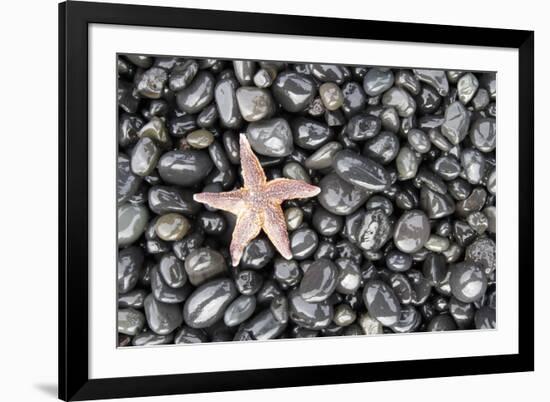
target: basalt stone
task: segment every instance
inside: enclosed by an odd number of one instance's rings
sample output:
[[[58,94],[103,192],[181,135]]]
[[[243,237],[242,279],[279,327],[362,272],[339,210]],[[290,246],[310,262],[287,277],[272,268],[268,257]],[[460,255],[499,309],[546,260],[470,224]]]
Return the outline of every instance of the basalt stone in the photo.
[[[255,62],[248,60],[233,60],[233,66],[236,78],[242,86],[244,86],[252,84],[254,74],[256,70]]]
[[[356,313],[349,305],[345,304],[341,304],[336,307],[334,313],[333,321],[337,326],[345,327],[351,325],[356,319]]]
[[[456,145],[464,139],[468,133],[470,121],[470,118],[468,112],[460,102],[454,102],[447,107],[445,111],[445,120],[441,128],[441,132],[451,143]]]
[[[395,84],[400,87],[406,90],[413,95],[418,95],[421,89],[421,85],[417,77],[409,70],[402,70],[404,69],[398,71],[395,75]]]
[[[214,92],[215,78],[210,73],[200,70],[190,84],[176,94],[176,98],[178,106],[181,110],[187,113],[196,113],[200,111],[212,101],[214,97]]]
[[[481,152],[476,149],[469,148],[464,150],[461,155],[461,163],[464,168],[465,176],[469,183],[474,185],[479,184],[482,180],[486,173],[486,161],[484,156]]]
[[[289,316],[292,321],[301,327],[313,330],[317,330],[328,327],[332,320],[333,316],[333,307],[327,300],[317,303],[309,303],[302,298],[297,290],[294,290],[289,293]]]
[[[206,152],[202,150],[177,150],[175,151],[170,151],[162,155],[158,164],[158,170],[161,177],[165,182],[186,187],[196,184],[205,178],[211,170],[213,166],[212,161]]]
[[[241,261],[241,266],[245,268],[256,269],[260,269],[264,267],[273,259],[275,252],[270,242],[266,238],[260,237],[251,241],[244,249]]]
[[[251,146],[256,153],[267,156],[276,157],[287,156],[291,154],[293,150],[293,138],[291,129],[287,121],[282,118],[276,118],[272,119],[249,124],[247,128],[247,137]]]
[[[382,98],[382,103],[387,107],[394,107],[398,113],[400,117],[408,117],[414,114],[416,109],[416,104],[413,98],[404,90],[397,87],[393,87],[385,92]]]
[[[136,85],[138,91],[141,96],[152,99],[159,99],[162,95],[165,83],[168,79],[168,75],[165,69],[156,67],[152,67],[144,72],[141,76]]]
[[[174,67],[170,74],[169,81],[169,87],[172,91],[176,92],[181,90],[188,86],[192,82],[196,75],[199,69],[198,63],[194,60],[190,59],[183,64]]]
[[[137,309],[142,309],[144,304],[145,297],[147,296],[147,292],[143,289],[135,289],[124,294],[119,293],[117,301],[118,303],[118,307],[121,308],[131,307]]]
[[[144,260],[143,252],[141,248],[133,246],[134,247],[129,247],[119,251],[118,255],[117,272],[117,288],[119,293],[123,294],[132,290],[137,284]]]
[[[329,260],[323,258],[312,263],[310,267],[305,273],[299,287],[300,296],[307,302],[320,302],[328,299],[334,291],[336,289],[338,276],[338,268]]]
[[[369,251],[379,251],[387,241],[391,238],[392,232],[392,225],[387,215],[381,209],[374,209],[366,212],[356,234],[357,244],[362,250]]]
[[[380,132],[381,128],[381,122],[379,118],[366,114],[358,114],[349,119],[348,123],[346,127],[346,132],[349,138],[355,141],[362,141],[376,136]]]
[[[198,213],[200,209],[200,204],[193,200],[191,192],[181,190],[175,187],[165,186],[159,186],[161,185],[151,187],[148,194],[148,204],[150,209],[155,213],[160,215],[171,212],[180,213],[188,216],[192,216]]]
[[[420,314],[416,308],[410,305],[406,305],[401,309],[400,316],[398,322],[390,327],[393,332],[398,333],[403,333],[414,332],[420,325],[422,320]]]
[[[137,91],[132,84],[122,79],[119,78],[117,88],[117,104],[121,109],[127,113],[135,113],[138,109],[140,101],[139,95]]]
[[[459,329],[465,329],[470,328],[474,320],[475,310],[473,303],[465,303],[458,300],[454,297],[451,297],[449,304],[449,312],[453,318]]]
[[[479,300],[483,295],[487,287],[487,279],[482,269],[476,264],[472,262],[462,262],[453,266],[450,270],[451,273],[449,282],[451,287],[452,294],[460,301],[467,303],[473,302]]]
[[[131,168],[133,173],[139,176],[147,176],[154,170],[158,161],[160,154],[160,150],[157,146],[154,141],[146,137],[142,137],[132,150],[131,163]]]
[[[429,136],[421,130],[415,129],[411,129],[407,134],[407,139],[412,148],[417,152],[423,154],[429,151],[431,147],[431,144]]]
[[[142,312],[139,311],[132,308],[126,308],[124,309],[119,309],[117,315],[117,325],[118,333],[133,336],[137,334],[141,331],[145,324],[145,318]]]
[[[312,75],[319,80],[323,82],[334,82],[337,84],[342,84],[345,80],[349,78],[351,74],[348,68],[340,65],[324,64],[311,64],[310,67]]]
[[[313,227],[317,230],[318,233],[324,236],[332,236],[340,232],[343,227],[344,222],[342,216],[335,215],[329,212],[323,208],[317,208],[313,214],[312,223]]]
[[[272,92],[275,99],[286,111],[293,113],[303,111],[315,97],[317,90],[315,84],[312,79],[305,75],[294,72],[282,72],[276,78],[271,87]]]
[[[197,249],[203,245],[204,239],[204,235],[199,232],[195,232],[185,236],[182,240],[174,242],[172,246],[174,253],[180,260],[185,260],[192,251]]]
[[[300,280],[302,276],[299,265],[296,260],[287,260],[283,258],[276,258],[274,262],[273,269],[273,278],[284,288],[289,288],[297,285]]]
[[[410,269],[413,263],[412,258],[410,255],[394,249],[387,253],[385,260],[386,265],[389,269],[395,272],[404,272]]]
[[[420,194],[420,203],[421,207],[430,219],[437,219],[454,214],[455,209],[455,204],[453,200],[449,195],[437,193],[426,187],[422,187]]]
[[[147,224],[149,215],[146,208],[141,205],[134,205],[127,203],[119,206],[117,212],[118,240],[118,247],[124,247],[133,243],[141,236],[145,229]]]
[[[413,253],[420,250],[428,240],[430,233],[430,226],[428,218],[424,212],[418,210],[406,211],[401,217],[400,217],[395,226],[393,238],[397,248],[406,253]]]
[[[441,96],[446,96],[449,91],[449,84],[444,70],[413,69],[413,71],[416,76],[419,80],[428,84],[435,88]]]
[[[460,101],[464,104],[466,104],[470,102],[474,96],[479,86],[479,83],[475,75],[469,72],[461,76],[457,83],[457,87],[458,97]]]
[[[423,262],[423,266],[422,271],[424,276],[432,285],[436,286],[441,284],[446,278],[448,269],[446,261],[444,256],[440,254],[434,253],[430,253]]]
[[[188,344],[201,343],[208,342],[208,337],[204,331],[199,329],[192,328],[185,326],[178,330],[174,338],[174,344]]]
[[[142,332],[135,336],[132,340],[132,346],[149,346],[171,344],[174,340],[173,334],[163,335],[159,335],[149,330]]]
[[[363,149],[363,153],[375,161],[384,165],[389,163],[397,157],[400,147],[399,138],[393,133],[388,131],[384,131],[373,138],[367,140]]]
[[[307,228],[302,228],[293,232],[290,236],[290,247],[294,258],[298,260],[302,260],[306,259],[312,255],[315,251],[317,247],[319,242],[317,233],[311,229]]]
[[[215,279],[201,285],[186,299],[183,309],[183,315],[185,323],[192,328],[205,328],[214,324],[222,318],[226,308],[238,294],[233,281],[226,279]]]
[[[117,160],[117,203],[120,205],[130,200],[131,197],[137,192],[142,180],[140,176],[136,175],[131,169],[130,164],[130,160],[125,154],[119,154]]]
[[[163,303],[155,299],[151,293],[145,300],[144,307],[145,314],[149,328],[158,335],[167,335],[171,333],[182,324],[183,320],[180,306],[176,304],[171,304]]]
[[[161,259],[159,263],[158,270],[161,276],[166,283],[171,287],[176,288],[180,288],[184,286],[187,281],[187,275],[186,275],[183,262],[177,258],[174,254],[165,254]]]
[[[356,82],[350,81],[342,85],[343,103],[341,109],[347,117],[353,116],[363,111],[365,108],[367,100],[367,97],[364,92],[362,87]]]
[[[341,294],[345,294],[350,295],[355,294],[361,284],[362,280],[361,272],[359,266],[355,262],[350,259],[344,258],[340,258],[335,261],[335,263],[338,268],[338,276],[337,280],[336,291]]]
[[[294,207],[286,209],[284,212],[286,225],[289,232],[295,230],[302,224],[304,216],[302,209]]]
[[[183,302],[188,297],[192,290],[190,285],[174,288],[168,285],[168,283],[164,280],[162,275],[160,274],[157,265],[151,269],[150,276],[151,288],[154,298],[160,302],[170,304],[177,304]]]
[[[458,177],[461,171],[461,166],[459,161],[452,155],[445,155],[438,158],[434,163],[432,168],[436,174],[437,174],[442,178],[447,181],[455,179]]]
[[[332,165],[335,171],[341,179],[353,185],[369,191],[382,191],[389,185],[390,181],[389,175],[385,168],[375,161],[349,150],[341,150],[335,157]]]
[[[256,301],[255,297],[251,296],[241,295],[234,300],[226,309],[224,315],[224,323],[229,327],[233,327],[238,325],[245,321],[252,316],[256,307]]]
[[[331,166],[335,155],[342,149],[342,145],[338,142],[329,142],[322,146],[318,149],[311,155],[305,160],[304,165],[309,169],[319,170],[327,168]]]
[[[262,287],[263,283],[263,279],[261,275],[257,272],[252,270],[244,270],[238,272],[235,277],[235,284],[239,292],[244,295],[252,295],[258,292]]]
[[[417,105],[417,109],[426,114],[433,113],[437,111],[441,105],[442,99],[436,89],[428,85],[422,85],[420,90],[415,99]]]
[[[305,149],[312,150],[316,150],[330,140],[334,135],[333,131],[330,127],[315,120],[303,117],[297,117],[291,121],[292,132],[294,136],[294,140],[295,144]]]
[[[400,149],[395,161],[396,166],[399,180],[407,180],[411,179],[415,177],[420,164],[420,159],[415,153],[412,149],[407,146],[400,147]]]
[[[203,247],[190,252],[188,256],[185,259],[185,272],[186,272],[190,282],[195,286],[199,286],[205,282],[215,277],[222,275],[227,272],[227,265],[222,254],[215,250],[209,248]]]
[[[216,84],[214,91],[214,96],[220,120],[223,126],[232,129],[238,128],[242,124],[242,119],[237,100],[236,92],[238,85],[234,79],[230,78],[223,79],[220,79]]]
[[[233,340],[238,341],[248,340],[252,339],[257,340],[265,340],[274,339],[280,336],[286,328],[286,324],[278,321],[270,310],[268,309],[262,311],[252,318],[241,325],[235,335]]]
[[[401,305],[411,304],[413,295],[413,290],[411,285],[408,279],[404,274],[398,273],[394,273],[389,276],[388,281],[394,293],[399,301]]]
[[[390,286],[380,280],[371,280],[365,284],[363,292],[363,298],[369,314],[385,326],[395,325],[399,321],[401,308],[398,300]]]
[[[375,96],[379,95],[383,93],[392,87],[394,82],[394,76],[392,70],[387,69],[370,68],[366,73],[363,82],[363,87],[368,96]]]
[[[367,199],[369,195],[369,192],[362,190],[343,180],[337,174],[330,174],[323,177],[319,184],[321,191],[318,197],[320,204],[327,210],[337,215],[349,215],[358,209]]]
[[[200,129],[192,132],[187,135],[186,139],[188,144],[192,147],[196,149],[203,149],[209,147],[213,143],[214,139],[213,134],[209,131],[204,129]]]
[[[275,111],[275,105],[270,93],[268,90],[254,87],[241,87],[236,90],[237,103],[241,114],[244,120],[248,122],[255,122],[271,116]]]
[[[480,237],[466,248],[465,257],[465,261],[470,261],[480,266],[486,275],[488,275],[496,269],[496,244],[490,237]]]

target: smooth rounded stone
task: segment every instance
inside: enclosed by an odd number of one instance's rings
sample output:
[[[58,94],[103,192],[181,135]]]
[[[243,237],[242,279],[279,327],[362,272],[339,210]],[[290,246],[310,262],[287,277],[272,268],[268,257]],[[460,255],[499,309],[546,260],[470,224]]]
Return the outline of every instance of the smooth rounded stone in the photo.
[[[233,70],[237,79],[242,86],[246,86],[252,84],[253,80],[254,74],[256,70],[255,62],[248,60],[233,60]]]
[[[286,111],[293,113],[304,111],[315,96],[317,91],[316,86],[312,79],[305,75],[295,72],[282,72],[276,78],[271,87],[272,92],[275,99]]]
[[[412,296],[412,305],[419,306],[425,303],[429,297],[432,291],[432,286],[429,280],[424,277],[421,271],[414,269],[412,269],[408,271],[407,270],[406,274],[409,280],[411,287],[413,291]]]
[[[289,162],[283,166],[282,173],[283,173],[283,177],[295,180],[299,180],[303,181],[307,183],[311,183],[311,179],[308,173],[300,163],[296,162]]]
[[[238,85],[233,78],[224,78],[217,81],[214,91],[214,97],[221,123],[225,127],[232,129],[238,128],[242,122],[242,117],[238,105],[236,92]]]
[[[399,180],[408,180],[414,178],[416,175],[420,164],[420,160],[412,149],[407,146],[400,147],[400,149],[395,161],[396,166]]]
[[[139,55],[125,55],[124,57],[128,60],[133,64],[138,67],[146,69],[152,66],[153,62],[153,58],[149,56]]]
[[[337,174],[328,174],[320,181],[319,186],[321,189],[318,199],[321,205],[327,210],[337,215],[349,215],[358,209],[367,199],[369,195],[369,192],[362,190],[343,180]]]
[[[465,303],[458,300],[454,297],[451,297],[449,304],[449,312],[453,318],[459,329],[465,329],[471,327],[474,319],[475,311],[474,305],[471,303]]]
[[[329,126],[319,122],[319,121],[303,117],[296,117],[291,122],[291,126],[295,144],[307,150],[316,150],[330,140],[334,136],[334,132]]]
[[[413,95],[418,95],[421,90],[421,85],[417,77],[409,70],[402,70],[404,69],[398,71],[395,75],[395,84],[400,87],[406,90]]]
[[[467,198],[457,203],[456,206],[457,214],[461,216],[466,217],[469,213],[481,210],[485,204],[487,197],[487,193],[484,189],[480,187],[475,187],[471,192]]]
[[[239,145],[238,139],[236,135],[233,131],[225,131],[222,136],[222,142],[224,146],[226,154],[228,158],[232,164],[236,165],[240,164]]]
[[[465,138],[468,133],[470,123],[470,119],[468,111],[465,108],[462,103],[457,101],[450,104],[445,111],[445,120],[441,127],[441,132],[451,143],[455,145],[461,142]]]
[[[461,178],[457,178],[457,179],[450,181],[447,186],[449,193],[454,199],[458,201],[464,200],[472,193],[472,188],[470,184],[465,180]]]
[[[356,236],[357,240],[357,245],[364,251],[379,251],[387,241],[391,238],[392,232],[392,225],[387,215],[380,209],[375,209],[373,210],[368,210],[364,215],[363,219],[358,228]]]
[[[304,216],[303,217],[303,212],[300,208],[296,207],[287,208],[284,212],[286,225],[288,231],[294,231],[302,224]]]
[[[242,270],[237,273],[235,277],[235,284],[239,292],[244,295],[252,295],[258,292],[261,288],[263,284],[263,279],[261,275],[257,272],[252,270]]]
[[[377,162],[350,150],[341,150],[334,158],[332,165],[337,175],[345,181],[353,185],[369,191],[383,191],[390,183],[390,178],[388,173],[384,167]]]
[[[488,237],[480,237],[466,248],[465,255],[465,260],[474,263],[482,268],[483,272],[488,275],[496,269],[496,245],[494,241]]]
[[[381,119],[382,129],[395,133],[399,132],[400,124],[400,119],[398,113],[395,108],[391,107],[386,107],[382,112],[379,117]]]
[[[437,193],[443,194],[447,194],[447,184],[443,180],[443,179],[431,171],[421,167],[413,182],[416,188],[421,188],[424,186],[429,189]]]
[[[423,263],[422,272],[424,276],[433,286],[437,286],[441,284],[445,279],[447,275],[448,269],[445,257],[443,255],[436,253],[430,253],[426,258]]]
[[[208,337],[205,332],[199,329],[192,328],[184,326],[178,330],[174,338],[174,344],[188,344],[201,343],[208,342]]]
[[[183,262],[177,258],[174,254],[170,253],[163,255],[159,263],[158,270],[160,274],[163,279],[170,287],[175,288],[180,288],[184,286],[187,281],[187,275],[186,275]]]
[[[132,114],[122,113],[119,118],[119,122],[117,134],[118,139],[118,143],[120,147],[127,147],[135,143],[139,139],[138,133],[144,124],[144,120],[138,116]]]
[[[159,335],[149,330],[140,333],[135,336],[132,340],[132,346],[152,346],[170,344],[173,342],[174,338],[173,334],[163,335]]]
[[[413,263],[412,258],[409,254],[394,249],[387,253],[385,258],[386,266],[391,270],[395,272],[404,272],[410,269]]]
[[[429,151],[431,147],[431,143],[428,134],[427,134],[421,130],[417,129],[411,129],[407,134],[407,138],[408,142],[413,149],[419,153],[423,154]]]
[[[413,72],[419,80],[428,84],[435,88],[440,96],[446,96],[449,92],[449,85],[446,74],[444,70],[415,69],[413,69]]]
[[[210,211],[204,211],[199,214],[197,221],[199,226],[206,234],[216,236],[222,235],[225,231],[227,227],[227,223],[223,216],[219,213]]]
[[[481,152],[476,149],[468,148],[464,149],[461,155],[461,163],[465,173],[466,178],[468,182],[475,185],[481,182],[486,173],[486,160],[484,156]]]
[[[306,110],[309,115],[313,117],[320,117],[324,115],[327,111],[320,97],[315,97],[310,103],[307,108]]]
[[[156,67],[152,67],[144,72],[139,78],[136,84],[136,88],[139,94],[144,97],[152,99],[159,99],[163,92],[164,86],[168,78],[168,74],[164,69]]]
[[[479,88],[471,101],[471,104],[476,111],[480,111],[484,109],[488,106],[490,102],[490,98],[489,94],[485,88]]]
[[[204,235],[199,232],[194,232],[186,236],[181,240],[173,243],[172,248],[175,255],[181,260],[185,260],[192,251],[197,249],[203,245],[204,239]]]
[[[463,248],[459,245],[455,243],[451,243],[448,249],[441,253],[445,256],[447,263],[453,263],[457,261],[462,254],[463,252]]]
[[[464,105],[470,102],[474,96],[479,86],[479,83],[475,75],[469,72],[465,74],[458,80],[457,85],[458,98]]]
[[[344,225],[344,221],[342,217],[329,212],[323,208],[316,208],[312,218],[312,225],[317,231],[317,232],[323,236],[332,236],[340,232]]]
[[[154,141],[159,145],[165,147],[170,144],[171,141],[164,122],[163,120],[157,117],[153,117],[153,118],[141,128],[138,134],[139,138],[148,138]]]
[[[341,109],[348,118],[362,112],[365,108],[367,100],[367,97],[361,85],[353,81],[344,83],[341,88],[343,96],[343,103]]]
[[[119,247],[125,247],[135,242],[143,233],[147,225],[149,215],[146,208],[142,205],[134,205],[126,203],[119,206],[117,210],[118,244]]]
[[[200,204],[193,200],[191,192],[179,190],[175,187],[163,186],[160,185],[151,187],[148,194],[148,207],[155,213],[161,215],[172,212],[184,214],[190,216],[197,214],[201,208]]]
[[[342,149],[342,145],[338,142],[329,142],[322,146],[318,149],[305,160],[304,164],[306,168],[315,170],[319,170],[329,168],[332,164],[332,162],[336,154]]]
[[[185,115],[174,117],[168,120],[167,126],[167,130],[172,137],[176,138],[183,138],[187,134],[197,129],[198,127],[195,116],[186,114]]]
[[[440,131],[439,128],[433,128],[428,131],[428,133],[431,142],[435,147],[444,152],[448,152],[452,148],[452,144],[450,143]]]
[[[136,113],[140,102],[140,98],[138,93],[132,84],[122,79],[119,78],[117,88],[117,104],[124,112],[129,113]]]
[[[233,327],[238,325],[250,318],[254,312],[256,307],[256,300],[254,296],[241,295],[231,302],[225,311],[224,316],[224,323],[229,327]]]
[[[420,193],[420,206],[430,219],[439,219],[446,216],[452,215],[455,211],[455,204],[452,198],[448,195],[435,192],[426,187],[422,187]]]
[[[307,228],[303,228],[296,230],[290,234],[290,247],[294,258],[298,260],[304,260],[311,256],[315,251],[317,247],[319,242],[317,233],[311,229]]]
[[[460,163],[457,158],[452,155],[445,155],[438,158],[433,164],[432,168],[436,174],[438,174],[442,179],[447,181],[456,179],[460,175],[461,171],[461,167]]]
[[[157,265],[151,269],[150,274],[151,290],[154,298],[160,302],[171,304],[175,304],[183,302],[189,295],[191,291],[191,286],[189,285],[176,288],[170,287],[159,272]]]
[[[447,314],[439,314],[432,318],[425,329],[430,332],[439,331],[449,331],[456,330],[457,326],[454,320],[451,315]]]
[[[208,72],[204,71],[200,71],[189,85],[176,94],[176,99],[178,107],[184,112],[192,114],[199,112],[213,100],[214,96],[214,92],[215,78]]]
[[[449,282],[453,296],[465,303],[473,302],[479,300],[484,294],[487,287],[487,280],[482,268],[473,262],[466,261],[454,265],[450,270],[451,273]]]
[[[141,177],[140,177],[132,171],[129,158],[123,154],[119,154],[117,160],[117,202],[119,205],[129,201],[132,196],[137,192],[141,182]]]
[[[393,204],[389,199],[384,196],[380,195],[372,195],[368,200],[365,206],[367,210],[381,209],[384,213],[388,216],[392,215],[393,211]]]
[[[186,299],[183,309],[183,315],[185,323],[192,328],[205,328],[214,324],[222,318],[226,308],[238,294],[237,290],[232,280],[226,279],[215,279],[201,285]]]
[[[142,137],[132,150],[131,161],[131,168],[133,173],[139,176],[148,176],[155,168],[160,156],[160,150],[157,146],[154,141],[146,137]]]
[[[387,281],[390,285],[400,304],[404,305],[412,303],[413,294],[413,290],[411,285],[408,279],[404,274],[400,273],[394,273],[389,276]]]
[[[350,325],[355,322],[356,318],[356,313],[349,305],[345,304],[339,304],[334,310],[334,314],[333,321],[336,325],[344,327]]]
[[[300,280],[302,276],[300,268],[298,263],[294,260],[287,260],[283,258],[276,258],[273,265],[273,277],[281,286],[286,289],[297,285]]]
[[[241,87],[236,90],[237,103],[241,114],[244,120],[248,122],[255,122],[271,116],[275,111],[275,105],[269,91],[268,90],[254,87]]]
[[[387,164],[396,158],[399,152],[400,147],[399,138],[393,133],[388,131],[384,131],[374,137],[368,140],[363,149],[363,153],[375,161],[382,164]]]
[[[412,116],[415,112],[416,108],[416,104],[414,100],[408,92],[398,87],[393,87],[385,92],[382,98],[382,104],[387,107],[394,107],[398,113],[400,117],[407,117]]]
[[[160,239],[166,241],[178,241],[182,239],[189,231],[191,224],[187,218],[179,214],[175,213],[169,213],[159,217],[156,222],[155,227],[155,232]]]
[[[277,72],[274,68],[266,67],[258,70],[255,74],[253,79],[254,85],[260,88],[266,88],[272,85],[273,81],[276,76]]]
[[[391,330],[396,333],[407,333],[415,331],[420,325],[422,320],[421,315],[416,308],[410,305],[404,305],[401,310],[399,319],[397,323],[390,326]]]
[[[227,272],[227,266],[223,256],[219,251],[204,247],[191,251],[185,259],[184,267],[190,283],[196,286],[200,286],[205,282],[213,278],[221,275]]]
[[[486,187],[490,194],[496,195],[496,187],[497,185],[496,180],[497,178],[496,169],[493,169],[489,174],[486,181]]]
[[[455,220],[453,224],[453,230],[454,238],[457,243],[462,246],[466,246],[472,243],[477,237],[476,233],[472,227],[467,223],[461,220]]]
[[[144,308],[145,314],[149,328],[158,335],[167,335],[171,333],[182,324],[183,319],[180,305],[163,303],[155,299],[153,295],[151,294],[146,297],[144,304]]]
[[[482,212],[474,212],[469,215],[468,214],[467,220],[468,224],[479,234],[483,234],[487,229],[489,224],[488,219]]]
[[[344,258],[340,258],[335,261],[335,263],[338,268],[338,275],[337,280],[336,291],[341,294],[346,294],[348,295],[355,294],[361,284],[362,280],[361,271],[358,265],[350,259]]]
[[[267,238],[260,237],[251,241],[245,248],[242,257],[240,265],[245,268],[254,269],[260,269],[264,267],[273,259],[275,252],[271,244]]]
[[[137,335],[141,331],[145,324],[145,318],[142,312],[132,308],[125,308],[123,309],[118,309],[117,316],[117,329],[118,333],[119,333],[131,336]]]
[[[326,82],[319,87],[319,94],[322,101],[326,109],[331,111],[339,109],[343,105],[344,97],[340,87],[333,82]]]
[[[300,295],[298,290],[293,290],[288,294],[289,308],[289,316],[292,321],[301,327],[313,330],[318,330],[328,327],[332,320],[333,316],[333,306],[326,300],[316,303],[311,303],[304,300]]]
[[[475,312],[474,321],[476,329],[492,329],[496,328],[496,310],[488,306],[483,306]]]
[[[144,257],[142,249],[138,247],[133,246],[121,250],[118,252],[117,273],[117,288],[119,293],[122,294],[126,293],[132,290],[137,284],[144,260]]]
[[[361,113],[354,116],[349,120],[346,126],[346,132],[349,138],[354,141],[362,141],[371,138],[375,137],[380,132],[381,128],[381,120],[374,116],[369,115],[365,113]]]
[[[176,92],[181,90],[188,86],[192,82],[199,70],[199,64],[194,60],[190,59],[185,61],[182,65],[175,66],[170,74],[168,86],[172,91]]]
[[[427,250],[437,253],[441,253],[445,251],[450,247],[450,243],[448,239],[445,237],[440,236],[432,234],[424,246]]]
[[[401,308],[398,300],[390,286],[378,279],[374,279],[366,282],[363,292],[363,299],[369,314],[380,322],[383,326],[390,326],[397,323],[400,317]]]
[[[365,335],[375,335],[383,333],[383,328],[382,324],[368,313],[363,313],[357,320],[362,330]]]
[[[212,169],[213,165],[212,161],[205,150],[177,150],[164,153],[160,159],[158,165],[158,171],[162,179],[167,183],[179,185],[185,187],[191,186],[198,183],[204,179]]]
[[[270,310],[276,320],[277,321],[283,324],[287,323],[289,319],[289,310],[287,297],[279,296],[273,299],[270,304]]]
[[[144,300],[147,295],[147,291],[143,289],[135,289],[123,294],[119,293],[117,302],[119,308],[123,308],[130,307],[138,309],[142,309],[144,304]]]
[[[256,297],[259,304],[270,304],[273,299],[277,297],[284,296],[283,292],[277,284],[276,282],[270,279],[266,279],[263,284],[261,288],[257,293]]]
[[[483,210],[483,214],[486,216],[488,223],[487,227],[487,231],[491,233],[496,233],[496,207],[492,206],[488,206]]]
[[[413,253],[420,250],[428,240],[430,233],[430,224],[427,216],[423,211],[415,210],[404,212],[397,222],[394,229],[393,239],[395,244],[398,249],[405,253]]]
[[[415,99],[417,106],[417,110],[418,110],[425,114],[436,113],[440,107],[442,99],[436,90],[432,87],[428,85],[422,85],[420,90]]]
[[[394,77],[393,72],[389,69],[370,68],[367,72],[363,80],[363,88],[367,95],[371,96],[375,96],[380,95],[388,90],[393,86],[394,82]]]
[[[262,311],[241,325],[235,335],[233,341],[243,341],[252,339],[255,340],[265,340],[274,339],[280,336],[284,331],[287,325],[278,321],[270,310],[268,309]]]
[[[324,64],[311,64],[310,67],[312,75],[320,81],[323,82],[334,82],[337,84],[342,84],[346,79],[350,77],[351,73],[346,67],[340,65]]]
[[[338,270],[332,261],[325,259],[321,259],[312,263],[311,265],[305,273],[300,283],[299,289],[300,295],[305,301],[317,303],[328,299],[334,291],[336,289],[338,276]]]
[[[208,130],[204,129],[199,129],[188,134],[186,138],[187,143],[192,147],[196,149],[202,149],[207,148],[213,143],[214,139],[213,133]]]
[[[260,155],[275,157],[289,156],[294,149],[293,144],[293,137],[291,129],[287,121],[282,118],[273,118],[275,119],[264,120],[249,124],[246,131],[247,137],[253,150]]]

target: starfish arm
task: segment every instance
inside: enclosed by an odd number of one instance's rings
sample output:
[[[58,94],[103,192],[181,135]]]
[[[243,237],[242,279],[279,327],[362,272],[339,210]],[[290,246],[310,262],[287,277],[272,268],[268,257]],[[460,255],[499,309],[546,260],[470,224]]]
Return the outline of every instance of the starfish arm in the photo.
[[[320,193],[320,188],[300,180],[295,180],[283,178],[275,179],[267,183],[266,187],[267,197],[280,202],[285,200],[314,197]]]
[[[280,254],[288,260],[293,257],[290,247],[285,218],[282,209],[279,204],[270,203],[264,211],[264,219],[262,227],[267,236]]]
[[[252,189],[262,187],[266,182],[266,178],[262,167],[257,157],[253,152],[245,134],[240,134],[240,155],[242,174],[244,181],[245,187]]]
[[[241,189],[232,191],[219,193],[206,192],[193,195],[194,200],[201,203],[206,204],[210,207],[227,211],[237,215],[246,208],[243,198],[245,192]]]
[[[237,266],[241,258],[246,245],[259,234],[261,229],[261,223],[258,214],[251,210],[245,210],[238,216],[232,236],[232,240],[230,246],[230,251],[233,267]]]

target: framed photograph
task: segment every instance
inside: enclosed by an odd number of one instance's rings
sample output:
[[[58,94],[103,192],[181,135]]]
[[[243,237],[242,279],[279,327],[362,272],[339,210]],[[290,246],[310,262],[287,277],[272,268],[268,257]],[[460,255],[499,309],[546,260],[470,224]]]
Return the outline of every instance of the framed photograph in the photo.
[[[534,370],[533,211],[534,32],[529,31],[68,1],[59,5],[59,234],[59,397],[65,401],[527,371]]]

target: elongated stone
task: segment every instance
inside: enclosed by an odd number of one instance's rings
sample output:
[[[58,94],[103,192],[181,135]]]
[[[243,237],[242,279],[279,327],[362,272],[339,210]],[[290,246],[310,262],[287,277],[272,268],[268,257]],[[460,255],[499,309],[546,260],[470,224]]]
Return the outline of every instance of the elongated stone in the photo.
[[[383,166],[368,158],[360,155],[352,151],[346,150],[341,150],[335,157],[333,161],[333,168],[340,178],[349,183],[356,186],[369,191],[382,191],[389,185],[390,181],[389,175]]]
[[[400,316],[401,308],[398,300],[390,286],[379,280],[370,280],[365,286],[363,293],[363,298],[369,314],[385,326],[390,326],[396,324],[398,321]]]
[[[214,96],[214,90],[215,78],[209,73],[204,71],[200,71],[189,85],[177,93],[176,98],[178,106],[180,109],[187,113],[196,113],[200,111],[211,102]]]
[[[418,210],[406,211],[401,217],[400,217],[395,226],[393,238],[397,248],[406,253],[413,253],[420,250],[428,240],[430,233],[430,226],[428,218],[424,212]]]
[[[349,215],[355,211],[365,202],[369,195],[369,192],[362,190],[343,180],[337,174],[329,174],[323,178],[319,184],[321,192],[318,196],[318,200],[323,207],[329,211],[337,215]]]
[[[226,279],[214,279],[198,287],[186,300],[183,309],[183,315],[185,323],[192,328],[206,328],[216,323],[222,318],[226,308],[238,294],[233,281]]]

